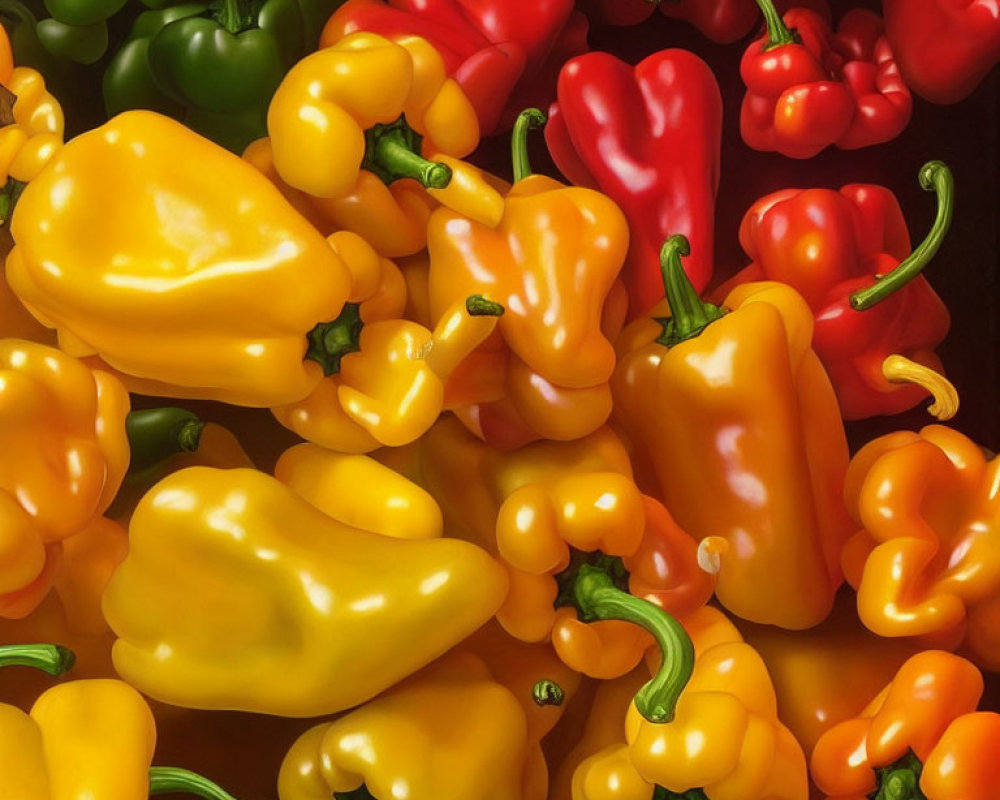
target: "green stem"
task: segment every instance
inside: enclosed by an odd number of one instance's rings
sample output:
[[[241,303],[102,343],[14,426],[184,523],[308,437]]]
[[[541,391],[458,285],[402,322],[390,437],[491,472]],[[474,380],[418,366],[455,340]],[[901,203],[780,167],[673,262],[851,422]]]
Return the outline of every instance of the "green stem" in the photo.
[[[169,767],[150,767],[149,772],[149,794],[153,795],[173,793],[183,793],[192,794],[208,800],[236,800],[233,796],[212,781],[196,773],[183,768]]]
[[[133,475],[161,463],[171,456],[183,452],[195,452],[198,448],[204,424],[196,415],[186,409],[174,407],[157,408],[132,411],[127,416],[125,426],[131,454],[129,473]]]
[[[511,137],[511,151],[514,183],[518,182],[532,174],[527,151],[527,134],[529,130],[542,127],[547,121],[546,115],[540,110],[536,108],[529,108],[520,112],[514,124]]]
[[[26,666],[41,670],[53,676],[59,676],[71,669],[75,663],[75,653],[64,646],[45,643],[33,643],[31,644],[15,644],[0,646],[0,667],[9,666]]]
[[[617,588],[605,570],[585,563],[580,568],[576,578],[575,589],[576,604],[583,621],[616,619],[634,623],[651,633],[661,649],[662,658],[659,670],[637,693],[634,700],[636,707],[643,717],[655,724],[672,721],[676,703],[691,675],[694,664],[694,648],[685,630],[674,618],[652,603],[632,595]]]
[[[445,163],[428,161],[419,154],[422,139],[406,122],[402,115],[397,121],[390,124],[378,124],[366,131],[366,150],[361,167],[377,175],[387,185],[398,179],[407,178],[415,179],[426,188],[442,189],[448,186],[452,177],[452,169]]]
[[[662,247],[660,256],[661,270],[666,298],[671,311],[671,318],[665,321],[663,333],[657,340],[660,344],[670,347],[698,335],[711,323],[722,317],[725,313],[721,308],[709,303],[702,302],[686,274],[681,263],[681,256],[691,254],[688,239],[679,233],[669,237]]]
[[[539,706],[561,706],[565,698],[565,693],[561,686],[549,679],[543,679],[536,682],[532,688],[532,698],[535,704]]]
[[[502,304],[491,301],[479,294],[475,294],[468,297],[466,301],[466,307],[467,313],[471,316],[491,316],[498,317],[504,314],[505,308]]]
[[[13,212],[26,184],[13,178],[8,178],[7,182],[0,191],[0,224],[9,227]]]
[[[939,249],[952,221],[954,205],[954,182],[951,170],[942,161],[931,161],[922,166],[919,175],[919,183],[924,190],[936,193],[938,205],[936,218],[927,236],[911,253],[890,272],[871,286],[853,293],[850,297],[850,306],[857,311],[863,311],[877,304],[920,274],[925,265],[932,259]]]
[[[923,765],[914,753],[910,750],[898,760],[884,767],[876,768],[877,787],[876,791],[868,795],[869,800],[927,800],[919,786],[919,780]]]
[[[758,6],[763,14],[767,28],[768,40],[764,47],[764,51],[791,44],[800,44],[801,40],[797,33],[785,25],[780,14],[771,0],[756,0]]]
[[[309,346],[305,357],[315,361],[321,365],[325,376],[339,373],[341,365],[341,360],[344,356],[360,350],[360,337],[364,322],[360,318],[360,304],[347,302],[340,315],[334,320],[317,324],[307,335]]]
[[[232,35],[236,35],[246,30],[256,27],[255,15],[248,0],[222,0],[222,4],[215,16],[216,21],[227,31]]]

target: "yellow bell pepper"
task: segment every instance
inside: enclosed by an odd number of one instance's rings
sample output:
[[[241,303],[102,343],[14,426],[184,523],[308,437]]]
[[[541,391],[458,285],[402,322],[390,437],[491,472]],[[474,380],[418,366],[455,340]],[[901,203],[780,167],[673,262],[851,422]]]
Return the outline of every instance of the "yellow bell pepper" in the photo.
[[[114,574],[104,594],[103,613],[117,636],[112,658],[120,675],[152,698],[191,708],[246,710],[285,716],[309,716],[336,712],[362,703],[436,658],[487,621],[501,604],[507,588],[504,570],[480,549],[455,539],[400,540],[360,531],[330,518],[276,479],[254,470],[193,467],[168,475],[143,498],[131,519],[129,555]]]
[[[119,372],[130,390],[159,396],[205,398],[255,407],[294,402],[307,395],[323,377],[320,365],[304,358],[308,332],[318,323],[337,318],[350,291],[350,272],[329,245],[255,168],[176,122],[148,111],[122,113],[101,127],[73,139],[23,192],[13,215],[12,231],[16,245],[7,260],[7,279],[17,296],[40,321],[59,330],[60,347],[77,356],[94,356]]]
[[[304,443],[288,449],[279,458],[274,469],[275,477],[329,516],[347,525],[371,532],[402,539],[423,539],[440,537],[444,531],[441,511],[433,497],[422,488],[388,467],[367,456],[338,453],[309,443]]]
[[[361,707],[335,720],[309,729],[292,745],[278,775],[279,800],[327,800],[331,797],[367,797],[376,800],[393,800],[402,796],[414,800],[524,800],[522,785],[529,742],[524,712],[512,693],[494,680],[484,662],[470,654],[455,651]]]
[[[4,274],[0,274],[0,338],[13,338],[24,339],[48,345],[56,345],[56,336],[54,331],[44,326],[27,311],[11,289]],[[5,260],[14,245],[8,225],[0,225],[0,260]]]
[[[345,344],[339,349],[346,353],[327,364],[328,376],[304,400],[272,409],[278,421],[307,440],[341,452],[366,453],[383,446],[397,447],[415,441],[429,429],[444,408],[445,382],[467,356],[493,333],[505,308],[478,295],[455,302],[439,320],[433,331],[404,319],[385,319],[362,323],[357,308],[350,305],[329,329],[326,350],[334,350],[333,341]]]
[[[156,742],[156,727],[151,709],[136,690],[119,680],[98,679],[73,681],[54,686],[38,697],[28,715],[12,705],[0,704],[0,795],[7,800],[144,800],[151,794],[186,792],[211,800],[232,800],[231,796],[211,781],[181,768],[150,767]]]
[[[35,70],[27,67],[16,67],[3,85],[16,96],[12,111],[13,123],[0,127],[0,185],[10,178],[25,183],[33,181],[63,145],[64,129],[64,116],[60,103],[47,91],[43,76]]]
[[[92,370],[60,350],[22,340],[4,339],[0,341],[0,564],[0,617],[22,617],[38,605],[50,587],[61,559],[62,542],[95,524],[111,502],[125,474],[130,459],[124,420],[129,408],[129,396],[119,382],[107,372]]]
[[[428,42],[412,35],[390,40],[369,32],[356,32],[301,60],[286,75],[269,105],[268,124],[274,168],[284,183],[314,197],[328,200],[320,205],[330,219],[362,234],[386,255],[405,255],[423,248],[425,236],[411,237],[387,227],[394,217],[411,217],[411,210],[420,218],[426,206],[419,201],[407,203],[408,194],[395,194],[389,185],[401,181],[421,185],[436,200],[493,226],[503,213],[502,199],[476,172],[457,159],[473,151],[479,140],[478,118],[455,80],[448,78],[442,58]]]

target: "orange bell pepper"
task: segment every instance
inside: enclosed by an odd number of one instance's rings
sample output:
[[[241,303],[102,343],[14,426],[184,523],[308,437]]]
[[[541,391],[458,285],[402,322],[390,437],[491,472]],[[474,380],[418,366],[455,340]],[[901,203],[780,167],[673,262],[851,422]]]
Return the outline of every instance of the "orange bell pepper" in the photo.
[[[857,590],[858,614],[866,626],[882,637],[917,636],[948,650],[961,645],[981,668],[1000,670],[1000,560],[994,542],[1000,528],[1000,503],[995,489],[1000,472],[1000,459],[987,460],[980,447],[961,433],[942,425],[929,425],[918,433],[902,431],[882,436],[864,446],[850,461],[843,496],[859,530],[844,547],[843,564],[847,579]]]
[[[665,243],[661,257],[668,300],[625,329],[618,343],[620,357],[613,381],[616,418],[634,443],[637,473],[652,480],[652,493],[664,502],[681,527],[720,556],[716,596],[729,611],[748,620],[800,630],[819,623],[829,612],[842,577],[839,561],[842,544],[850,536],[851,522],[842,506],[841,489],[848,462],[846,437],[832,386],[811,346],[813,315],[801,296],[788,286],[772,282],[746,283],[729,294],[722,308],[701,302],[684,274],[679,257],[689,251],[686,238],[674,235]]]
[[[866,797],[884,800],[996,800],[1000,783],[1000,760],[996,746],[1000,739],[1000,713],[974,712],[984,689],[982,675],[972,663],[946,652],[934,650],[918,653],[905,662],[890,682],[858,716],[840,723],[823,734],[813,751],[810,766],[813,782],[832,800],[861,800]]]
[[[524,153],[527,128],[545,118],[534,108],[522,114],[514,130],[515,184],[506,196],[503,217],[494,228],[443,207],[433,213],[428,224],[429,292],[432,319],[439,319],[456,299],[481,292],[507,307],[496,337],[482,348],[474,367],[483,379],[479,397],[464,397],[452,406],[473,406],[478,428],[488,442],[511,449],[538,438],[565,440],[583,437],[603,424],[612,410],[609,383],[615,360],[614,349],[601,329],[606,307],[628,250],[628,228],[623,214],[610,199],[590,189],[566,186],[542,175],[530,175]]]
[[[129,408],[129,396],[119,382],[106,372],[91,369],[59,350],[19,339],[4,339],[0,341],[0,520],[0,617],[23,617],[39,604],[55,578],[65,541],[97,524],[111,502],[125,474],[130,459],[124,421]]]

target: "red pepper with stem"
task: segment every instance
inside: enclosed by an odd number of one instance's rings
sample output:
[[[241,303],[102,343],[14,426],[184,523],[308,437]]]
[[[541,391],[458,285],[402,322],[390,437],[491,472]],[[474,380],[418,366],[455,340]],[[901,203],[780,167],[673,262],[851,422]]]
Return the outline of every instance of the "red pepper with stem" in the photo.
[[[809,158],[831,144],[844,149],[855,149],[888,141],[899,135],[909,122],[913,100],[899,72],[879,16],[864,9],[853,9],[844,16],[835,32],[817,12],[796,7],[781,16],[771,0],[757,0],[767,25],[766,33],[748,47],[741,61],[740,74],[748,89],[741,106],[740,127],[744,142],[753,149],[779,152],[793,158]]]
[[[942,104],[956,103],[971,94],[1000,59],[1000,2],[996,0],[883,0],[886,34],[898,61],[900,73],[912,91],[930,102]]]
[[[631,318],[642,314],[664,296],[658,257],[663,240],[672,233],[682,232],[692,244],[692,255],[684,269],[697,290],[704,289],[712,275],[715,202],[720,172],[722,98],[711,68],[697,56],[685,50],[669,49],[654,54],[633,66],[605,53],[590,53],[568,61],[560,72],[557,103],[552,106],[544,135],[555,164],[574,184],[598,189],[617,203],[629,220],[631,237],[623,275],[628,291]]]
[[[762,197],[749,208],[740,226],[740,243],[754,262],[717,289],[713,297],[722,298],[737,285],[758,280],[775,280],[792,286],[802,295],[816,316],[813,345],[833,383],[844,419],[859,419],[877,415],[899,413],[915,406],[931,392],[941,403],[942,365],[934,350],[947,333],[951,322],[947,308],[920,272],[939,249],[953,216],[954,188],[951,170],[939,160],[923,165],[918,176],[923,189],[935,193],[939,204],[936,219],[925,240],[911,251],[909,233],[896,197],[885,187],[860,184],[846,185],[839,191],[824,189],[787,189]]]

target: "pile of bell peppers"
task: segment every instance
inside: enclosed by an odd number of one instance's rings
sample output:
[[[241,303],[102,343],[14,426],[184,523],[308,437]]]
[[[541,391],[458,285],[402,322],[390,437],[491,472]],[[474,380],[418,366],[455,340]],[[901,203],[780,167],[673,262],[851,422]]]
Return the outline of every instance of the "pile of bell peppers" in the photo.
[[[996,233],[1000,4],[824,0],[541,0],[0,0],[0,652],[0,798],[15,800],[138,800],[155,795],[252,800],[1000,800],[1000,392]]]

